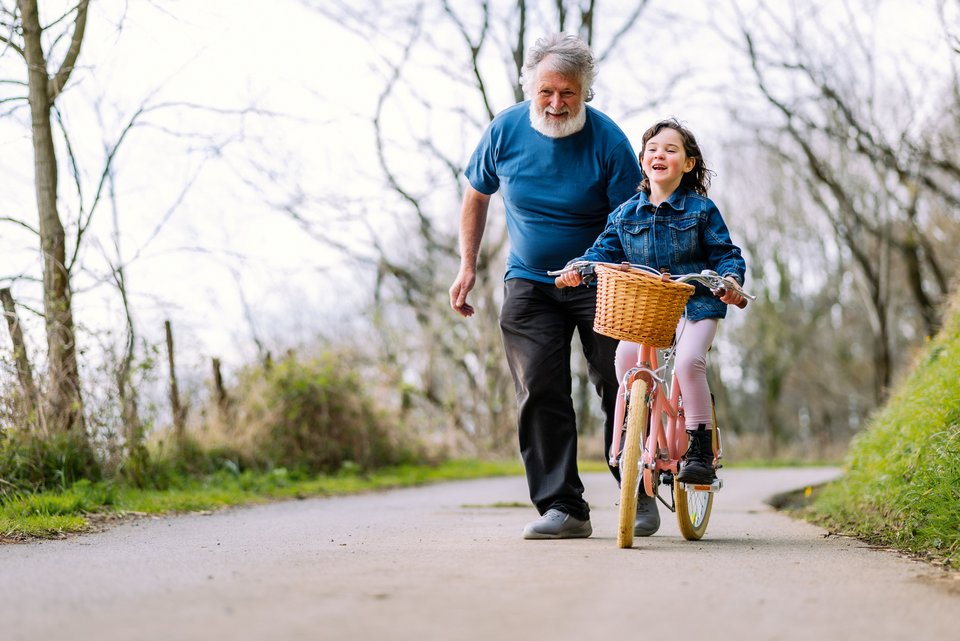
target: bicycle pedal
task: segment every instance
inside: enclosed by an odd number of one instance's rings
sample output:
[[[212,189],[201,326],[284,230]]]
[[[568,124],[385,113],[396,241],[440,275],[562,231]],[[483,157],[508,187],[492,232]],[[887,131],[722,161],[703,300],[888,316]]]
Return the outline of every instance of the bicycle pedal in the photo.
[[[711,484],[684,483],[680,483],[686,491],[715,492],[719,491],[723,487],[722,479],[718,478]]]

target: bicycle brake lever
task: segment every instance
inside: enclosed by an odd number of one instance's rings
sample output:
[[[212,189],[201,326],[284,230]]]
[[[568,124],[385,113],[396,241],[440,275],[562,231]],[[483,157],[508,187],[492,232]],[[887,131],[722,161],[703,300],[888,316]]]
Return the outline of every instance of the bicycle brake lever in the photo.
[[[581,284],[588,285],[593,282],[596,278],[595,269],[595,265],[592,264],[588,264],[583,266],[580,270],[582,280]]]

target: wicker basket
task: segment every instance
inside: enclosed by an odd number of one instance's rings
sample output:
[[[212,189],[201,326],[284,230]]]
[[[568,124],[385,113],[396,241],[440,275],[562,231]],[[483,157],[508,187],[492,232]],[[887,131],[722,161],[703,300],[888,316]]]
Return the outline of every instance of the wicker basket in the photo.
[[[671,345],[678,321],[688,300],[695,290],[693,285],[662,280],[656,276],[632,269],[624,271],[603,265],[597,265],[598,287],[594,328],[596,332],[614,338],[643,344],[655,347],[667,347]]]

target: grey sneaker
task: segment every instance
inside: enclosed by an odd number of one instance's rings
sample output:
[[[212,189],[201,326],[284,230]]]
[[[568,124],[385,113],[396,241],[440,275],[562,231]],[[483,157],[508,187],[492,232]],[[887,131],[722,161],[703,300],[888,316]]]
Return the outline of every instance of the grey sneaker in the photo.
[[[588,538],[592,533],[592,527],[589,520],[579,520],[557,509],[549,509],[541,518],[528,524],[525,528],[523,534],[523,539],[552,539],[575,538]]]
[[[645,494],[641,488],[638,498],[634,529],[634,536],[643,537],[650,536],[659,530],[660,520],[656,498]]]

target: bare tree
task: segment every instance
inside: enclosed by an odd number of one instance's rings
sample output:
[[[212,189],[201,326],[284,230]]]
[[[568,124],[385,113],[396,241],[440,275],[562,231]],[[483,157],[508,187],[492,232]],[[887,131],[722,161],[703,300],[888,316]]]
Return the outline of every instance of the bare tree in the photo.
[[[855,267],[860,301],[873,336],[871,369],[874,373],[874,401],[882,401],[898,367],[904,365],[903,347],[911,341],[903,327],[914,327],[914,338],[937,332],[949,276],[957,267],[952,251],[938,239],[957,236],[956,224],[947,222],[943,214],[960,206],[960,157],[957,153],[957,81],[935,71],[935,67],[905,67],[886,74],[875,39],[870,37],[871,14],[884,3],[863,1],[864,7],[819,2],[791,12],[764,3],[749,17],[738,15],[739,42],[759,94],[774,116],[755,128],[759,139],[802,177],[797,196],[814,206],[840,244],[841,256]],[[924,98],[934,95],[935,116],[921,118],[925,106],[911,89],[919,78],[929,79]],[[744,117],[741,103],[731,109]],[[914,64],[930,64],[926,58]]]
[[[144,428],[139,409],[139,396],[133,380],[133,373],[136,354],[137,332],[128,290],[125,266],[123,260],[122,245],[115,192],[115,179],[112,168],[108,168],[106,174],[113,217],[113,247],[118,261],[111,267],[115,286],[120,296],[124,313],[125,333],[122,354],[118,360],[115,377],[120,405],[120,413],[125,433],[126,448],[129,454],[142,455]]]
[[[66,251],[66,237],[58,206],[58,169],[51,116],[57,99],[71,78],[84,38],[89,0],[81,0],[63,16],[59,16],[46,26],[41,25],[38,0],[18,0],[13,8],[5,6],[0,43],[23,59],[31,121],[34,156],[34,175],[43,267],[44,312],[47,338],[46,422],[52,429],[82,434],[84,426],[82,398],[77,360],[70,280]],[[61,38],[45,39],[44,34],[46,28],[60,28],[67,44],[64,52]]]
[[[26,221],[26,214],[0,218],[0,222],[29,232],[38,238],[43,260],[43,317],[47,342],[45,363],[37,367],[39,388],[46,394],[39,416],[54,431],[69,431],[85,437],[85,408],[88,420],[94,413],[81,391],[82,382],[78,365],[75,297],[91,288],[110,286],[116,290],[124,315],[121,355],[116,358],[111,382],[116,384],[123,432],[130,447],[136,447],[143,434],[136,384],[138,340],[129,280],[129,268],[162,231],[194,185],[203,164],[226,155],[228,146],[242,142],[243,134],[235,131],[224,134],[187,130],[188,125],[163,125],[163,114],[201,113],[236,123],[265,113],[252,108],[228,110],[181,102],[164,102],[157,99],[163,87],[159,87],[119,123],[119,130],[105,135],[101,158],[90,162],[88,150],[75,147],[59,98],[72,79],[86,31],[89,0],[78,1],[61,15],[49,15],[52,2],[0,2],[0,56],[19,64],[4,65],[10,78],[0,79],[0,104],[6,109],[1,115],[16,120],[28,112],[33,148],[38,224]],[[147,238],[125,255],[121,250],[122,238],[119,221],[117,158],[137,128],[152,126],[168,136],[190,139],[192,146],[186,153],[204,157],[194,176],[173,193],[168,209],[156,216],[156,225]],[[110,242],[99,243],[94,219],[105,203],[112,207],[113,227]],[[104,133],[112,128],[103,118],[107,94],[90,104]],[[93,267],[89,248],[101,248],[104,268]],[[3,281],[30,283],[33,273],[3,276]],[[73,181],[72,190],[64,189],[64,176]],[[93,175],[93,189],[88,191],[84,180]],[[99,363],[89,363],[91,375],[97,371]],[[102,398],[113,398],[106,390]]]
[[[376,69],[383,85],[369,122],[374,136],[379,182],[376,213],[357,199],[345,204],[341,196],[336,206],[368,221],[361,249],[336,240],[323,225],[312,223],[302,201],[289,212],[318,238],[376,272],[373,320],[383,340],[380,352],[402,393],[401,406],[419,417],[428,412],[439,431],[451,426],[478,450],[513,450],[513,385],[502,354],[497,318],[502,292],[502,268],[508,241],[498,201],[494,201],[477,265],[482,276],[472,294],[479,313],[475,323],[457,323],[451,319],[447,290],[458,266],[456,216],[463,194],[463,171],[466,158],[487,124],[500,110],[524,98],[519,78],[525,51],[535,38],[551,31],[576,32],[592,45],[600,62],[611,55],[636,28],[648,2],[644,0],[618,12],[598,1],[452,3],[447,0],[396,3],[386,6],[374,3],[318,2],[305,0],[305,4],[372,43],[378,59]],[[585,402],[577,409],[590,411]],[[409,157],[421,159],[412,166]]]
[[[722,365],[714,376],[721,381],[718,412],[735,434],[757,434],[762,450],[739,454],[779,456],[790,446],[799,446],[801,454],[825,456],[833,452],[833,445],[842,446],[852,433],[849,416],[865,414],[875,403],[872,391],[873,372],[862,363],[873,345],[869,332],[865,331],[859,314],[839,302],[851,299],[849,269],[841,244],[822,221],[819,209],[794,195],[806,185],[777,146],[761,140],[757,146],[741,143],[737,160],[731,159],[721,173],[750,177],[734,183],[725,195],[731,204],[726,210],[742,241],[750,269],[748,289],[759,297],[744,314],[728,315],[723,341],[717,345]]]

